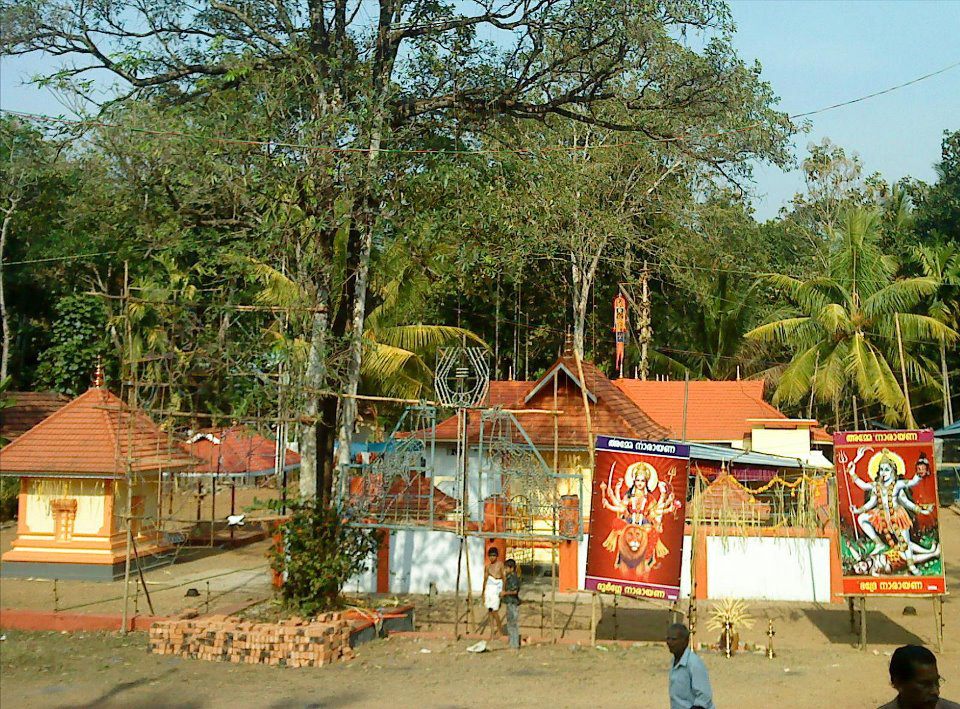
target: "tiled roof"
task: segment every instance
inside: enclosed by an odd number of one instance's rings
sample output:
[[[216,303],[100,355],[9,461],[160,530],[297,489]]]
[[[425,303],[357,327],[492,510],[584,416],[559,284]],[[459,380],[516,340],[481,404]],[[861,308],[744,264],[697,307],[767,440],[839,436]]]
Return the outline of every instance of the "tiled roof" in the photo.
[[[748,419],[789,419],[784,414],[763,399],[764,385],[763,380],[742,380],[738,381],[690,381],[687,406],[686,439],[694,441],[725,441],[740,440],[753,428]],[[669,430],[672,437],[679,438],[683,435],[683,409],[685,381],[657,381],[630,379],[618,379],[613,383],[655,421]],[[831,443],[833,439],[821,428],[813,427],[813,441]]]
[[[12,441],[36,425],[69,402],[69,398],[56,392],[22,392],[10,391],[2,396],[13,400],[13,405],[0,410],[0,438]]]
[[[131,471],[138,472],[178,469],[189,466],[195,461],[182,451],[175,441],[142,412],[132,413],[120,399],[105,388],[91,388],[0,450],[0,474],[55,474],[126,475],[129,463]]]
[[[526,381],[505,381],[495,380],[490,382],[487,396],[482,405],[488,407],[502,406],[506,408],[522,408],[522,398],[532,389],[534,383]],[[452,416],[438,423],[436,427],[436,439],[441,440],[456,440],[457,432],[457,422],[456,417]]]
[[[192,469],[197,472],[209,473],[232,474],[264,472],[272,472],[275,467],[276,443],[266,438],[250,428],[237,426],[238,427],[202,429],[190,442],[181,444],[184,450],[202,462]],[[288,449],[286,453],[286,467],[299,465],[301,457],[295,452]]]
[[[589,443],[581,393],[573,378],[577,378],[577,367],[572,357],[563,356],[536,382],[492,382],[488,406],[501,405],[505,408],[550,410],[554,408],[552,378],[557,377],[557,393],[556,408],[564,413],[556,417],[557,443],[564,447],[586,447]],[[597,400],[590,405],[592,433],[647,439],[663,439],[669,435],[667,429],[657,424],[641,410],[602,373],[591,362],[582,362],[587,391]],[[554,440],[554,414],[550,413],[517,414],[517,419],[537,447],[552,447]],[[437,425],[437,440],[455,440],[457,431],[456,417],[450,417]],[[479,435],[479,413],[469,412],[468,438],[475,443]],[[523,401],[531,392],[535,392],[528,402]]]

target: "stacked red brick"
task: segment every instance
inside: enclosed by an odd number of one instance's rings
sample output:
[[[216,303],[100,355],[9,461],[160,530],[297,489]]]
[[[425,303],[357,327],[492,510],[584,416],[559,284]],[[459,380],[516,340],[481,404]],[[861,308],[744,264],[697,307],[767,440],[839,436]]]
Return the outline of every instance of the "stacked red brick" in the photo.
[[[188,620],[174,620],[158,622],[151,627],[149,634],[150,651],[157,654],[179,656],[197,659],[248,664],[261,664],[292,667],[315,667],[354,657],[349,645],[350,625],[339,613],[329,613],[312,620],[295,618],[277,623],[255,623],[224,616],[217,616]]]

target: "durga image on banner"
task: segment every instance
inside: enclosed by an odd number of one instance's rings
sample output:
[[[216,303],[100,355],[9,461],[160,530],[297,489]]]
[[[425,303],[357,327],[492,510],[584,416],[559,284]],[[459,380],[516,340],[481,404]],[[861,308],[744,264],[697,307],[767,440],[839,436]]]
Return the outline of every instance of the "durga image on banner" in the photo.
[[[931,431],[837,433],[835,440],[844,593],[856,595],[912,593],[937,594],[945,592],[938,525],[936,480],[931,461],[933,455]]]
[[[615,439],[599,436],[598,440],[591,508],[591,531],[588,543],[586,589],[645,598],[674,599],[678,596],[687,482],[687,448],[676,444]]]

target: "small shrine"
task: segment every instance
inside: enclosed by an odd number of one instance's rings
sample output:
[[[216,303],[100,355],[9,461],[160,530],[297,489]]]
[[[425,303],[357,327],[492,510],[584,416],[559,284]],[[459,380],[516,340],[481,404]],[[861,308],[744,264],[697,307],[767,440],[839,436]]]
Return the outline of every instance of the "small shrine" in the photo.
[[[158,528],[160,485],[164,474],[190,467],[196,462],[145,414],[132,410],[104,386],[99,368],[92,387],[0,450],[0,476],[20,478],[17,535],[11,550],[0,556],[0,575],[7,577],[27,577],[110,581],[122,577],[128,552],[127,519],[131,530],[131,566],[145,568],[165,563],[170,546]]]

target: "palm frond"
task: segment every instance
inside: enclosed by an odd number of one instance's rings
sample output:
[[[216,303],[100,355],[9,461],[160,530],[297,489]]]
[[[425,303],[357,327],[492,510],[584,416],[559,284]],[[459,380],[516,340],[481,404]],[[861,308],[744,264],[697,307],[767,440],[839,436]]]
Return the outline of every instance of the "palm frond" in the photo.
[[[756,327],[745,334],[746,338],[764,342],[789,343],[793,335],[812,321],[811,316],[798,316],[785,318]]]
[[[928,277],[913,277],[895,281],[877,291],[863,301],[862,308],[865,316],[870,319],[883,315],[895,312],[904,312],[916,306],[924,297],[934,294],[937,290],[939,283],[936,279]]]
[[[371,331],[371,336],[381,343],[413,352],[422,352],[438,347],[459,343],[465,340],[486,346],[483,340],[477,335],[466,329],[453,326],[416,324],[384,328],[375,332]]]

